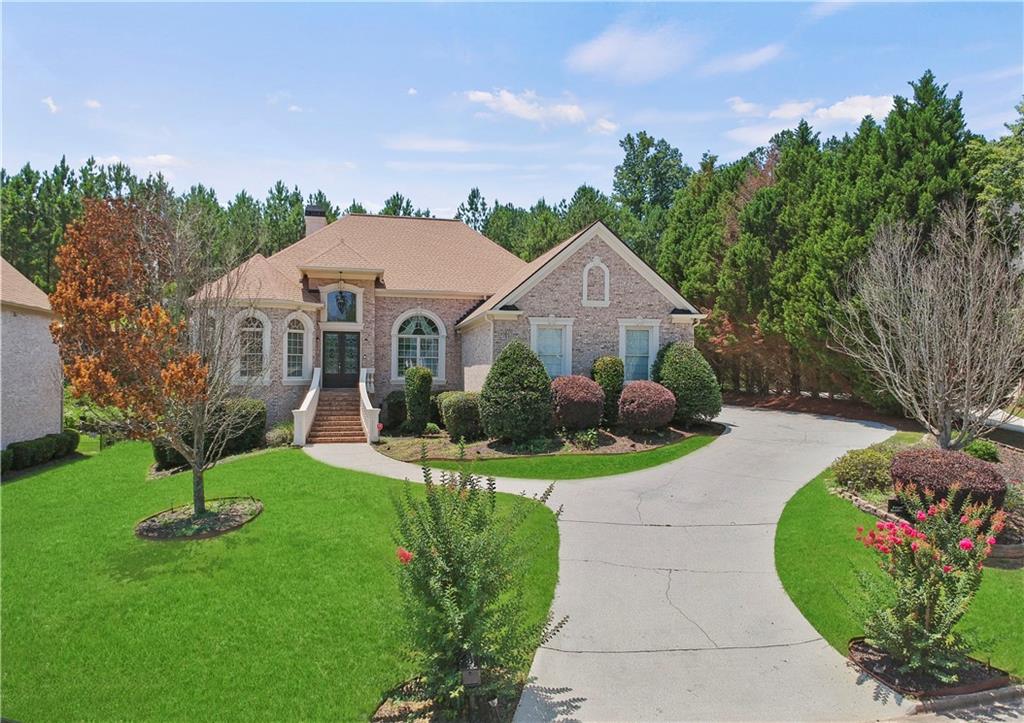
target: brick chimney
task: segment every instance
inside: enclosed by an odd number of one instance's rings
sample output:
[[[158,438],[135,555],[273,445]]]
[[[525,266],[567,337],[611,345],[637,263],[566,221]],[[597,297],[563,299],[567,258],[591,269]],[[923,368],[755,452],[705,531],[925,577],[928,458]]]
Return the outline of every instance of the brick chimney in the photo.
[[[317,231],[325,227],[327,223],[325,210],[317,206],[311,205],[306,205],[304,214],[305,220],[305,236],[308,236]]]

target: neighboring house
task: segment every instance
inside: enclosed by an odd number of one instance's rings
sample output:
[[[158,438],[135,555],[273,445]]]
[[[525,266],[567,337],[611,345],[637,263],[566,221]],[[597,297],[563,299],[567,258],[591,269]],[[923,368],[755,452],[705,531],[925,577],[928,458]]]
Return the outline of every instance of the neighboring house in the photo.
[[[596,357],[615,354],[625,361],[627,379],[647,379],[658,347],[674,340],[693,341],[693,324],[703,317],[600,222],[590,225],[528,264],[457,220],[350,214],[327,226],[320,209],[307,208],[305,238],[267,258],[258,254],[240,266],[239,294],[254,310],[238,312],[243,346],[238,374],[264,384],[270,423],[291,418],[293,409],[313,413],[317,395],[309,391],[318,369],[321,389],[358,387],[362,377],[366,394],[363,407],[377,407],[390,391],[404,387],[404,369],[417,364],[433,371],[435,389],[480,389],[495,358],[510,340],[519,339],[533,347],[552,376],[589,373]],[[296,413],[296,440],[302,442],[311,419]],[[376,418],[363,412],[362,427],[371,439],[376,438]],[[339,435],[313,434],[321,439],[339,439]]]
[[[2,271],[0,275],[0,448],[6,448],[9,444],[61,432],[63,424],[63,397],[61,367],[57,348],[48,329],[53,316],[47,295],[5,260],[0,260]]]

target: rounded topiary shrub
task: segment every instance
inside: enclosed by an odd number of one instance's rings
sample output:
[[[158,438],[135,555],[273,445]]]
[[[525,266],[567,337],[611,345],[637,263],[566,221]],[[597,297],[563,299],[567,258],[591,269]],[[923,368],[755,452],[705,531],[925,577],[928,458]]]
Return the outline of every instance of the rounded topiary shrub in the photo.
[[[972,457],[962,452],[937,449],[911,449],[895,453],[891,468],[891,477],[894,484],[915,484],[923,498],[926,489],[934,492],[936,500],[947,498],[953,485],[959,485],[959,489],[950,501],[954,508],[960,509],[968,498],[974,502],[988,502],[995,508],[1001,508],[1005,499],[1007,488],[1006,480],[992,464]]]
[[[830,468],[837,482],[844,487],[860,492],[871,490],[886,491],[891,485],[890,470],[893,454],[883,449],[870,447],[865,449],[852,450],[833,462]]]
[[[984,439],[975,439],[964,448],[964,452],[973,457],[987,462],[998,463],[1000,460],[998,446],[990,440]]]
[[[661,383],[661,371],[664,363],[664,359],[666,354],[672,345],[672,343],[670,343],[660,347],[651,366],[651,380]]]
[[[417,435],[422,434],[431,417],[431,399],[432,375],[428,368],[416,366],[406,368],[404,376],[405,382],[405,398],[407,414],[405,425],[405,431]]]
[[[512,341],[501,352],[489,371],[480,395],[480,414],[485,433],[491,437],[515,441],[522,441],[543,435],[549,431],[551,418],[551,389],[550,380],[540,359],[527,345],[519,341]]]
[[[668,425],[672,420],[676,410],[676,399],[670,390],[655,382],[640,380],[626,384],[619,399],[618,418],[621,426],[630,431],[648,431],[660,429]]]
[[[600,425],[604,410],[605,393],[597,382],[587,377],[578,375],[570,375],[556,378],[551,382],[552,402],[552,420],[555,428],[575,431],[594,428]]]
[[[686,426],[696,422],[710,421],[720,413],[722,404],[721,390],[717,379],[710,365],[698,350],[679,341],[668,346],[663,356],[663,360],[659,370],[659,382],[673,393],[676,399],[675,421]]]
[[[445,427],[443,408],[444,401],[451,396],[462,393],[461,391],[455,390],[447,390],[436,393],[431,396],[431,421],[437,423],[441,428]]]
[[[441,402],[441,409],[445,426],[452,441],[472,441],[480,438],[484,435],[480,417],[480,394],[473,392],[452,392],[446,394]]]
[[[624,367],[623,362],[619,357],[611,356],[603,356],[594,361],[591,373],[594,380],[602,389],[604,393],[604,402],[603,423],[607,426],[612,426],[617,422],[618,412],[618,404],[624,381]]]

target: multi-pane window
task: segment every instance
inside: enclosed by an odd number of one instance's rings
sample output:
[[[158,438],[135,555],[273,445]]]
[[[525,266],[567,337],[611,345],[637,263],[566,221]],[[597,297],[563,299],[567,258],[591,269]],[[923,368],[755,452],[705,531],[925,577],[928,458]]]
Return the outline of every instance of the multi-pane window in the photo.
[[[258,318],[251,316],[244,318],[241,324],[239,337],[240,345],[240,358],[239,373],[242,378],[251,378],[260,376],[263,372],[265,363],[264,354],[264,323]]]
[[[292,319],[288,325],[286,335],[286,375],[291,378],[301,378],[304,372],[305,362],[305,327],[299,319]]]
[[[357,295],[351,291],[333,291],[328,293],[326,305],[327,315],[327,320],[333,322],[356,322],[357,318]]]
[[[552,379],[565,373],[565,351],[564,338],[565,328],[558,326],[539,326],[536,331],[535,341],[536,351],[549,375]]]
[[[627,328],[625,332],[624,375],[627,381],[648,379],[650,366],[650,330],[645,328]]]
[[[429,369],[434,376],[438,376],[439,368],[440,335],[437,324],[427,316],[417,315],[408,318],[401,324],[398,331],[397,346],[398,376],[402,375],[406,369],[415,366],[421,366]]]

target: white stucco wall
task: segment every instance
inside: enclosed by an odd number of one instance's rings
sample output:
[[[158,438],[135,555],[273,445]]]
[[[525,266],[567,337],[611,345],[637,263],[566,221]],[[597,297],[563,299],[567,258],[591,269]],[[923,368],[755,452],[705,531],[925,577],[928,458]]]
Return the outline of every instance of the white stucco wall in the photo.
[[[50,317],[42,314],[12,309],[5,306],[0,313],[0,447],[5,448],[11,443],[40,437],[61,431],[63,420],[61,371],[58,352],[49,331]]]

